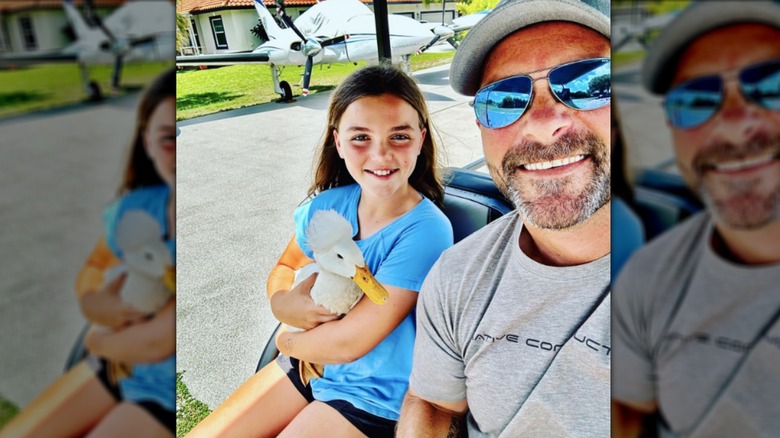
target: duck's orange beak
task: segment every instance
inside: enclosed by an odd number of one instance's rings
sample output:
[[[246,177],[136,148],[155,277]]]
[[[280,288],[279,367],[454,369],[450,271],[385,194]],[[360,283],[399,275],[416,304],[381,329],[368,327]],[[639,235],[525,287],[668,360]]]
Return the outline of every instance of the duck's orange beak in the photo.
[[[353,280],[368,297],[373,302],[377,304],[385,304],[389,298],[389,294],[385,288],[376,280],[365,265],[362,267],[356,267],[356,271]]]

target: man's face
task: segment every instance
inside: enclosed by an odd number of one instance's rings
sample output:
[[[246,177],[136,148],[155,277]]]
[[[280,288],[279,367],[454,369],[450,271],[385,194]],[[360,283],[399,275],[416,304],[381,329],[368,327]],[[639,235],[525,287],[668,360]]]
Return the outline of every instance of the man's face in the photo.
[[[610,201],[610,105],[590,111],[579,111],[563,105],[552,95],[547,80],[534,81],[532,102],[520,119],[505,128],[491,129],[480,125],[484,151],[491,175],[498,186],[513,201],[525,223],[547,229],[565,229],[584,221]],[[481,83],[484,86],[504,78],[543,69],[537,73],[531,74],[532,78],[544,77],[552,66],[590,58],[610,57],[609,39],[594,31],[572,23],[551,22],[531,26],[510,35],[493,48],[486,62]]]
[[[759,24],[742,24],[719,29],[704,35],[691,44],[682,55],[672,86],[703,76],[728,73],[722,104],[715,115],[702,124],[689,129],[672,128],[678,165],[687,183],[701,195],[707,207],[717,222],[736,229],[755,229],[780,218],[780,111],[771,111],[747,100],[740,90],[738,81],[733,72],[761,62],[780,58],[780,30]]]

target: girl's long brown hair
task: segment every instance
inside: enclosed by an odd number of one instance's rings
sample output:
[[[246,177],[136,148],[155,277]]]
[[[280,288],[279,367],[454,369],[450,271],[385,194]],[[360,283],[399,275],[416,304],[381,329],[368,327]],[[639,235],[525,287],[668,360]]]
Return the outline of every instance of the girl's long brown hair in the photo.
[[[169,97],[176,98],[176,90],[175,69],[169,69],[159,76],[145,90],[139,104],[137,112],[134,133],[129,150],[129,155],[121,183],[118,192],[120,196],[134,189],[142,187],[163,184],[164,182],[155,169],[154,164],[145,151],[144,142],[144,134],[147,128],[150,117],[160,103]]]

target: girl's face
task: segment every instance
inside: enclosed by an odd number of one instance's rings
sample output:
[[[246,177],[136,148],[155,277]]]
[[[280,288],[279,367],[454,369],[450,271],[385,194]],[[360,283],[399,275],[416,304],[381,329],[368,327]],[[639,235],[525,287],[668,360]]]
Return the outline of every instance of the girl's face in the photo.
[[[155,168],[162,179],[170,186],[175,186],[176,158],[175,98],[170,97],[163,100],[154,110],[150,116],[146,130],[143,135],[145,148],[147,154],[154,164]]]
[[[382,198],[387,198],[397,194],[401,194],[410,187],[408,180],[413,171],[427,131],[419,127],[419,119],[417,111],[403,99],[389,94],[360,98],[349,105],[342,115],[338,127],[333,133],[339,156],[343,159],[350,174],[361,187],[363,192]]]

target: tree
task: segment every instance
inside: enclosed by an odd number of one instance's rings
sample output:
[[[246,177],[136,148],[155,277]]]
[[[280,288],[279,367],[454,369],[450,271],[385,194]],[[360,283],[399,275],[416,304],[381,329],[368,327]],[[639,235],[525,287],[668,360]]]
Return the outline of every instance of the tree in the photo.
[[[189,45],[189,41],[188,18],[187,16],[179,12],[180,8],[180,4],[181,0],[176,0],[176,50],[178,53],[182,53],[182,47]]]
[[[460,15],[466,15],[494,8],[500,0],[466,0],[468,1],[456,3],[456,8]]]
[[[594,94],[594,92],[605,92],[610,89],[610,77],[607,73],[607,75],[603,75],[595,77],[590,80],[588,87],[589,94]]]

